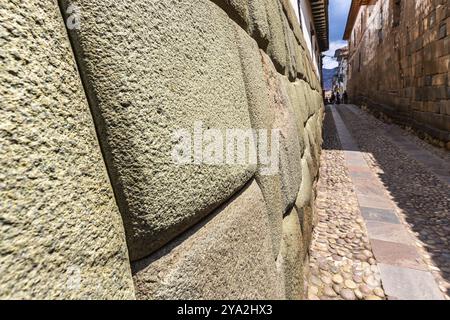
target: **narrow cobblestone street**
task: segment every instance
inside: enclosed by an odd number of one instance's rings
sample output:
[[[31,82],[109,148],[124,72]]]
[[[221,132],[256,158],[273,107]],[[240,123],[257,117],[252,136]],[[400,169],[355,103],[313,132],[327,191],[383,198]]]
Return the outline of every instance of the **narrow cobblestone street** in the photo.
[[[318,219],[310,252],[310,273],[308,287],[308,299],[380,300],[385,299],[447,299],[450,292],[449,210],[450,204],[450,173],[448,153],[430,145],[397,126],[384,123],[367,113],[352,105],[327,106],[324,124],[324,140],[318,189],[317,204]]]
[[[380,306],[392,300],[450,300],[450,0],[179,0],[175,1],[77,0],[41,1],[0,0],[0,300],[144,300],[164,308],[158,301],[180,301],[162,310],[166,316],[208,318],[245,315],[278,318],[311,305],[307,300],[379,301]],[[218,310],[218,304],[207,301],[231,301]],[[337,309],[322,308],[336,316]]]

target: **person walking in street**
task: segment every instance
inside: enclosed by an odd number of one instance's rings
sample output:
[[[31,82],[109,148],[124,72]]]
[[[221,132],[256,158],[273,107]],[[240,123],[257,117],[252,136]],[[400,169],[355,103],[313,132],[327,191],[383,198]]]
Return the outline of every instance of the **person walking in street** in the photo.
[[[343,102],[344,104],[348,104],[348,95],[346,90],[345,90],[342,97],[343,98]]]
[[[339,92],[337,92],[336,95],[336,104],[338,104],[338,106],[341,102],[341,97]]]

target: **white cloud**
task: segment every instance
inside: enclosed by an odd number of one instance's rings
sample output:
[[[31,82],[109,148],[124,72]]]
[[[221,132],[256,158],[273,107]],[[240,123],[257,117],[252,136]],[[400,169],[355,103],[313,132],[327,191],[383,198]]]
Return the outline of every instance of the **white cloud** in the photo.
[[[329,50],[324,53],[327,55],[334,55],[336,50],[340,48],[344,47],[347,45],[347,41],[343,40],[337,40],[339,41],[334,41],[330,42]]]
[[[344,47],[347,45],[347,41],[343,40],[338,40],[340,41],[334,41],[330,42],[329,50],[323,53],[326,55],[323,60],[323,67],[327,69],[332,69],[338,66],[338,63],[332,58],[330,58],[334,56],[336,50],[340,48]]]
[[[337,67],[338,65],[338,63],[334,60],[328,57],[324,57],[323,62],[323,68],[328,69],[332,69]]]

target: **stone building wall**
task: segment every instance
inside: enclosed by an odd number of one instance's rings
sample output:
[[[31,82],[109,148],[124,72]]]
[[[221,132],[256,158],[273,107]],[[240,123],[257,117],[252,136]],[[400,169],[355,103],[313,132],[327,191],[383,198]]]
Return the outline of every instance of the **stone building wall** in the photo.
[[[349,71],[349,89],[350,99],[357,103],[367,105],[377,112],[384,114],[398,123],[412,128],[421,134],[430,137],[442,146],[450,141],[450,80],[449,73],[450,51],[450,0],[377,0],[374,5],[361,6],[360,10],[349,39],[350,44]]]
[[[1,100],[0,161],[3,169],[0,175],[0,298],[77,298],[104,299],[251,298],[298,299],[303,295],[308,249],[314,218],[315,183],[317,179],[323,109],[320,84],[307,54],[302,33],[288,1],[262,0],[151,0],[121,1],[113,0],[10,1],[0,2],[0,84]],[[170,156],[177,142],[172,134],[181,128],[194,133],[200,121],[203,129],[281,129],[277,174],[261,174],[261,165],[176,164]],[[80,15],[79,28],[66,28],[64,24],[73,18],[74,3]]]

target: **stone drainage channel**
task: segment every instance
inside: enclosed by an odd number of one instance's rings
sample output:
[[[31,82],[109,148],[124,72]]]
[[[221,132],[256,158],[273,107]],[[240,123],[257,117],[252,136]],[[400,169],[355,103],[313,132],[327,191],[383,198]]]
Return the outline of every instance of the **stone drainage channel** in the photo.
[[[327,106],[324,124],[324,139],[317,199],[317,222],[310,251],[310,271],[308,282],[307,298],[313,300],[343,299],[348,300],[394,300],[449,299],[450,285],[450,155],[427,144],[397,126],[384,123],[352,105]]]

